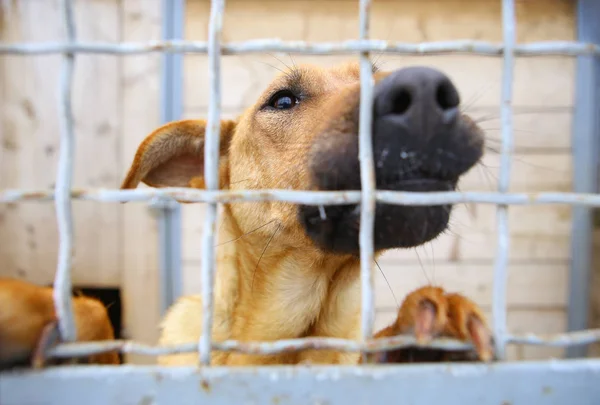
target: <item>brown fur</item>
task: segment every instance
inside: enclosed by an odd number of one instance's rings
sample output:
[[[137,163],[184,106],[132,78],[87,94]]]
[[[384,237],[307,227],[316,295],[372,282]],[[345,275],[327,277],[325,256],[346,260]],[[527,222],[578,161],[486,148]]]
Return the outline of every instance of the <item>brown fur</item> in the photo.
[[[19,280],[4,278],[0,278],[0,368],[7,366],[31,363],[33,353],[41,342],[43,329],[56,321],[53,299],[53,288],[43,287]],[[101,302],[93,298],[82,296],[73,297],[73,305],[77,334],[77,341],[81,342],[114,339],[114,332],[105,308]],[[113,352],[89,356],[88,363],[105,364],[119,364],[118,353]]]
[[[243,202],[223,205],[218,237],[214,324],[212,334],[214,340],[268,341],[312,336],[360,339],[360,273],[358,255],[350,253],[332,253],[317,246],[306,233],[298,218],[297,205],[281,202]],[[220,188],[232,190],[253,189],[282,189],[311,190],[318,189],[312,175],[331,158],[341,159],[342,163],[353,159],[359,84],[358,65],[349,64],[330,69],[308,66],[292,73],[279,76],[249,109],[235,121],[222,121],[220,138]],[[141,182],[154,187],[170,186],[204,188],[203,171],[205,121],[186,120],[167,124],[149,135],[140,146],[122,186],[125,190],[135,188]],[[474,317],[483,322],[473,330],[478,333],[487,330],[477,307],[465,298],[458,296],[448,297],[441,289],[435,293],[441,297],[434,308],[436,328],[425,329],[425,334],[434,335],[442,332],[465,340],[476,335],[465,329]],[[200,296],[185,296],[176,302],[163,320],[160,344],[169,345],[198,341],[201,330],[202,300]],[[350,364],[359,362],[359,354],[325,351],[307,351],[276,355],[251,355],[216,352],[212,353],[212,365],[293,364],[300,362]],[[273,93],[290,85],[290,80],[308,94],[293,112],[276,112],[263,108]],[[410,326],[423,321],[414,310],[415,302],[428,302],[431,291],[423,289],[410,296],[409,305],[403,305],[398,317],[400,329],[393,325],[378,334],[382,336],[410,331]],[[195,365],[199,359],[195,353],[162,357],[160,363],[168,365]],[[468,117],[462,117],[460,123],[475,135],[463,141],[478,146],[478,130]],[[449,301],[461,316],[446,313]],[[375,81],[380,82],[388,73],[375,73]]]

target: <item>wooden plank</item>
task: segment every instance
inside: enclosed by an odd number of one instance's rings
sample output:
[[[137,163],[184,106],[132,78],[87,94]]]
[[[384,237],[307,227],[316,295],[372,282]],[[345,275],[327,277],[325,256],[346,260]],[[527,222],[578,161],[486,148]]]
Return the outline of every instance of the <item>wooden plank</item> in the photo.
[[[55,78],[60,57],[49,57],[42,60],[35,58],[12,58],[1,56],[2,94],[2,151],[0,187],[48,187],[54,180],[55,160],[44,153],[44,147],[54,140],[57,132],[56,99],[56,88],[44,85],[42,72],[47,77]],[[41,273],[47,280],[51,280],[56,264],[56,236],[53,206],[49,204],[12,204],[1,207],[3,220],[0,224],[0,255],[3,265],[0,270],[1,274],[37,281]],[[2,41],[39,40],[45,36],[49,39],[58,37],[57,26],[50,17],[56,15],[56,7],[49,3],[43,3],[37,9],[29,4],[20,4],[7,10],[2,26]],[[48,15],[49,19],[34,26],[35,10]],[[52,235],[47,244],[40,244],[40,237],[43,232],[47,232],[46,236]],[[14,80],[18,77],[27,77],[29,80]]]
[[[500,98],[502,78],[502,59],[486,58],[477,58],[473,56],[460,56],[416,57],[405,57],[382,57],[385,68],[390,69],[425,64],[442,70],[452,79],[461,93],[463,99],[473,107],[479,106],[498,107]],[[518,58],[515,62],[514,92],[513,105],[517,107],[533,107],[549,109],[556,106],[565,107],[571,106],[573,102],[575,61],[571,58],[551,57],[542,58]]]
[[[416,0],[404,2],[378,2],[373,5],[373,37],[387,40],[414,42],[474,38],[478,40],[502,41],[500,3],[470,0],[421,2]],[[275,31],[282,40],[340,41],[357,37],[357,11],[355,5],[347,1],[328,1],[315,8],[310,1],[297,1],[284,4],[269,2],[229,1],[224,19],[224,38],[233,41],[271,37]],[[499,106],[502,64],[501,59],[455,55],[415,57],[409,56],[384,55],[378,58],[379,64],[388,69],[417,64],[428,64],[442,69],[455,80],[465,100],[477,99],[474,105]],[[518,58],[515,68],[514,105],[519,106],[552,107],[573,105],[574,58],[556,57]],[[246,55],[225,57],[222,65],[224,77],[223,104],[225,109],[239,108],[240,104],[247,106],[265,87],[272,75],[264,75],[265,71],[274,72],[265,63],[281,68],[293,63],[288,55]],[[544,2],[521,2],[518,7],[518,41],[575,40],[574,5],[559,0]],[[190,2],[189,23],[185,34],[191,39],[204,40],[207,30],[207,4],[203,2]],[[208,89],[208,76],[196,74],[206,70],[206,56],[195,56],[186,60],[186,88]],[[330,64],[354,57],[349,55],[331,57],[315,56],[293,56],[296,63]],[[186,92],[185,105],[191,108],[205,108],[208,104],[208,92]]]
[[[515,145],[515,153],[520,154],[556,154],[563,153],[571,155],[572,123],[573,116],[571,107],[525,108],[516,107],[513,111],[513,118]],[[478,121],[481,129],[485,131],[488,154],[495,150],[499,150],[501,138],[500,107],[473,107],[467,108],[467,112],[474,120]],[[478,96],[474,94],[473,98],[463,98],[466,106]]]
[[[126,204],[123,208],[123,243],[124,247],[122,280],[124,315],[124,325],[126,337],[142,342],[154,344],[158,337],[158,325],[160,320],[158,278],[159,271],[156,220],[147,206],[139,204]],[[123,99],[124,107],[121,157],[122,177],[130,166],[138,146],[145,137],[160,125],[159,107],[160,65],[160,55],[143,55],[123,58]],[[129,0],[122,3],[123,41],[146,41],[161,38],[161,0]],[[144,356],[128,355],[126,361],[130,363],[141,364],[154,363],[154,359]]]
[[[533,333],[538,334],[547,334],[562,333],[566,332],[566,310],[563,308],[550,311],[528,310],[524,310],[517,308],[510,308],[507,314],[508,329],[509,333],[518,334]],[[531,346],[519,346],[510,344],[508,348],[508,360],[539,360],[564,357],[564,349],[560,348],[539,347]],[[396,311],[385,310],[376,312],[375,326],[375,330],[378,330],[389,325],[393,322],[397,315]],[[486,317],[491,321],[492,319],[490,311],[486,311]]]
[[[509,209],[509,228],[510,236],[509,259],[516,262],[545,261],[563,261],[569,259],[570,227],[570,208],[561,206],[516,206]],[[437,262],[450,262],[492,260],[496,253],[495,207],[490,205],[465,204],[456,207],[452,215],[448,231],[433,241],[420,247],[431,254]],[[387,251],[385,256],[399,262],[415,262],[418,258],[414,251],[410,249]]]
[[[378,22],[371,27],[373,38],[414,42],[422,41],[455,40],[473,37],[478,39],[487,38],[494,41],[502,41],[501,4],[495,0],[433,0],[425,2],[418,0],[408,0],[400,2],[393,0],[380,0],[373,3],[371,11],[373,21]],[[300,39],[337,41],[349,39],[357,39],[358,11],[354,2],[345,0],[328,0],[315,9],[313,0],[297,0],[293,2],[282,2],[275,0],[254,1],[240,0],[229,0],[226,5],[223,28],[227,32],[226,41],[238,41],[250,38],[261,38],[272,37],[274,31],[282,40],[296,40]],[[516,8],[519,27],[517,41],[538,41],[564,38],[569,40],[575,38],[573,27],[575,18],[573,2],[561,0],[520,1]],[[189,1],[187,6],[194,21],[201,21],[205,24],[189,28],[188,32],[198,35],[205,35],[209,8],[206,2]],[[276,20],[269,20],[275,13],[279,16]]]
[[[74,90],[73,106],[76,119],[76,132],[78,148],[74,169],[74,187],[117,188],[120,184],[120,158],[117,153],[121,144],[121,75],[119,58],[111,55],[82,55],[77,57]],[[77,245],[75,261],[78,268],[95,284],[109,285],[115,287],[119,286],[121,279],[122,232],[121,225],[121,208],[118,204],[74,202]],[[75,4],[76,16],[78,24],[78,34],[82,40],[94,41],[117,42],[120,38],[120,0],[78,0]]]
[[[420,287],[427,285],[438,285],[449,291],[465,294],[483,307],[491,307],[492,302],[494,262],[475,264],[458,263],[454,264],[429,262],[423,257],[423,268],[419,265],[395,265],[383,259],[378,262],[382,271],[377,271],[375,275],[376,291],[376,307],[381,308],[395,308],[408,293]],[[509,266],[508,273],[508,294],[507,301],[510,306],[515,306],[533,308],[550,308],[563,307],[567,305],[568,288],[568,263],[551,263],[514,264]]]
[[[57,84],[61,60],[60,56],[39,57],[2,57],[3,65],[3,153],[1,187],[50,189],[54,185],[59,144]],[[74,186],[114,187],[118,182],[118,158],[115,153],[118,148],[119,90],[118,59],[110,56],[83,55],[77,57],[73,95],[76,143],[76,158],[74,168]],[[58,239],[53,205],[29,203],[2,208],[5,220],[0,224],[0,244],[5,247],[0,254],[4,264],[0,273],[46,284],[52,281],[56,267]],[[75,246],[73,281],[75,285],[117,286],[120,279],[120,245],[119,208],[111,204],[75,202],[73,206]],[[9,41],[42,41],[61,40],[64,35],[58,5],[54,2],[25,2],[6,10],[12,17],[4,19],[3,39]],[[118,16],[117,1],[78,1],[75,8],[79,35],[86,40],[113,41],[118,39]],[[14,80],[22,76],[27,80]]]
[[[517,193],[525,192],[530,193],[552,191],[557,192],[572,192],[572,155],[568,152],[547,152],[542,154],[516,153],[512,156],[512,174],[509,185],[509,191]],[[498,152],[500,145],[499,141],[487,140],[488,146],[494,150],[487,150],[481,162],[469,171],[459,182],[459,189],[465,191],[496,191],[498,187],[498,180],[500,173],[500,156]]]
[[[571,112],[573,89],[574,59],[561,57],[517,58],[515,72],[515,140],[517,147],[546,150],[554,148],[565,150],[570,148]],[[436,1],[423,4],[419,2],[379,3],[374,8],[378,23],[374,28],[376,37],[406,41],[443,40],[454,37],[496,41],[502,39],[498,5],[471,1],[447,2]],[[269,2],[263,3],[233,1],[228,3],[223,35],[229,40],[269,37],[273,31],[279,32],[282,39],[293,40],[324,41],[343,40],[356,35],[355,25],[356,11],[350,2],[328,2],[317,10],[308,3],[302,1],[271,7]],[[419,57],[383,55],[377,59],[384,69],[400,68],[407,65],[426,64],[442,69],[453,78],[461,92],[467,111],[475,113],[483,107],[488,110],[484,115],[497,118],[481,126],[490,130],[490,135],[499,138],[499,104],[502,66],[500,59],[448,55],[432,57]],[[238,55],[224,57],[222,62],[223,82],[223,107],[227,116],[236,116],[256,99],[279,70],[296,63],[311,63],[319,65],[329,65],[349,60],[353,56],[294,56],[293,60],[289,55]],[[542,11],[536,2],[519,5],[519,34],[522,41],[558,39],[569,40],[574,39],[574,17],[572,7],[560,1],[551,1]],[[207,71],[207,59],[202,54],[186,57],[185,64],[186,89],[208,89],[208,75],[198,73]],[[186,34],[189,39],[206,40],[207,3],[191,2]],[[208,105],[208,91],[186,91],[184,104],[190,115],[204,115]],[[460,17],[449,19],[445,17],[454,10],[462,3]],[[533,108],[536,114],[521,115]]]
[[[395,56],[384,55],[377,59],[380,67],[385,70],[393,70],[409,66],[426,65],[442,70],[453,80],[460,92],[463,101],[471,108],[483,106],[490,108],[499,106],[502,68],[500,59],[469,56],[440,55],[435,57]],[[550,112],[555,107],[567,108],[573,105],[574,78],[574,60],[570,58],[544,57],[543,58],[517,59],[515,66],[514,103],[515,108],[533,107],[545,109]],[[229,79],[223,81],[223,107],[229,110],[249,107],[279,71],[292,63],[290,56],[237,55],[224,57],[222,62],[223,76]],[[208,76],[196,73],[206,71],[207,61],[206,56],[198,55],[186,61],[185,66],[186,86],[193,88],[208,88]],[[353,60],[353,56],[307,56],[298,55],[292,57],[296,64],[314,64],[320,66],[329,66]],[[208,108],[208,92],[186,92],[184,104],[187,108]]]

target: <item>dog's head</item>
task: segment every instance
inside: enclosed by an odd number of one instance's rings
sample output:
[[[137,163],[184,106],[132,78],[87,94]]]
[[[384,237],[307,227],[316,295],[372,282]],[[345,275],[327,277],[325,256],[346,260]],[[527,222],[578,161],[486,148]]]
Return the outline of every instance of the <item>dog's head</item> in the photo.
[[[360,90],[358,64],[349,64],[329,69],[312,66],[303,66],[279,76],[236,121],[222,121],[220,139],[220,187],[232,189],[284,189],[329,191],[338,190],[361,190],[358,139]],[[460,177],[479,161],[483,153],[484,143],[482,132],[470,118],[460,112],[459,94],[450,79],[437,70],[423,67],[412,67],[390,72],[375,72],[372,135],[377,189],[402,191],[453,191]],[[356,205],[316,207],[277,202],[265,203],[233,203],[229,208],[242,232],[248,232],[276,219],[281,228],[279,237],[297,245],[313,246],[325,253],[358,255],[358,243],[360,208]],[[154,187],[187,187],[204,188],[203,172],[205,122],[189,120],[167,124],[148,136],[140,146],[132,166],[123,184],[123,188],[135,188],[140,181]],[[436,237],[447,227],[451,206],[396,206],[378,203],[376,207],[374,242],[376,251],[392,248],[418,246]],[[257,233],[273,231],[257,229]]]

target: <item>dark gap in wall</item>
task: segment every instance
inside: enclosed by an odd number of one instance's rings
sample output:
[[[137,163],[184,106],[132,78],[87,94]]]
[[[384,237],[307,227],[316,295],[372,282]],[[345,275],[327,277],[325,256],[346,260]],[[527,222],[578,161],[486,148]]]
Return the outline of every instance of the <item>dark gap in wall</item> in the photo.
[[[82,295],[98,299],[102,302],[107,309],[107,312],[114,331],[115,337],[117,340],[122,338],[122,308],[121,291],[117,288],[104,288],[94,287],[74,286],[72,292],[74,296]],[[119,352],[119,358],[122,365],[123,362],[123,355]]]

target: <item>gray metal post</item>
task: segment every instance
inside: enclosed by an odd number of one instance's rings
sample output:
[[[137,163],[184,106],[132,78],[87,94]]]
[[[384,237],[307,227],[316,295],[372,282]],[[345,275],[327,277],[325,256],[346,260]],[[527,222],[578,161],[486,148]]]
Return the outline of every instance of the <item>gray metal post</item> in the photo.
[[[181,248],[181,209],[179,204],[175,202],[160,203],[158,219],[160,274],[161,310],[163,314],[181,294],[182,283]],[[183,105],[183,96],[182,92],[183,82],[182,54],[170,53],[163,54],[161,89],[161,121],[164,123],[180,119],[182,115]],[[163,12],[163,40],[183,39],[185,0],[163,0],[162,4]]]
[[[593,193],[598,190],[598,161],[600,130],[600,58],[592,56],[578,56],[577,61],[575,107],[574,111],[572,144],[573,152],[573,176],[574,192]],[[573,207],[571,262],[568,319],[568,329],[572,331],[586,329],[588,324],[590,290],[589,288],[592,263],[592,251],[593,209],[585,207]],[[578,33],[578,40],[584,42],[600,43],[600,3],[596,0],[579,0],[577,5]],[[567,357],[584,357],[587,352],[587,346],[579,346],[567,349]]]

